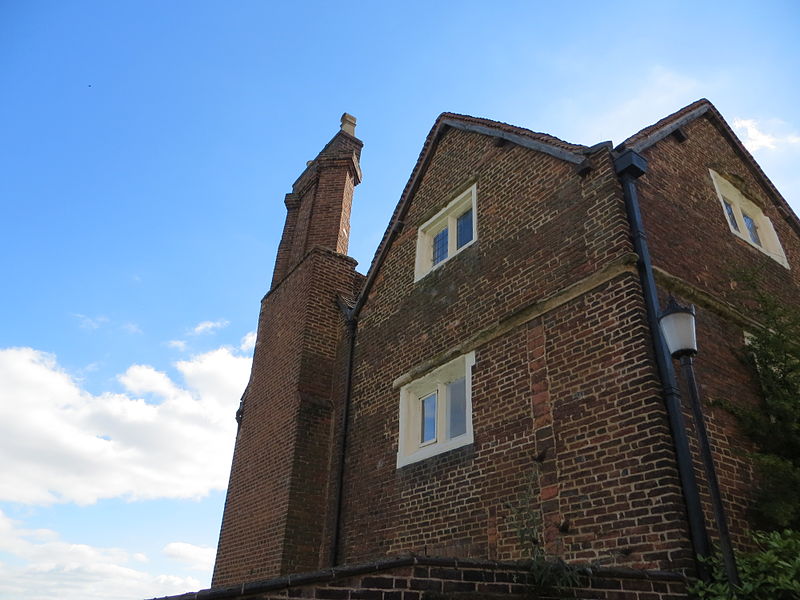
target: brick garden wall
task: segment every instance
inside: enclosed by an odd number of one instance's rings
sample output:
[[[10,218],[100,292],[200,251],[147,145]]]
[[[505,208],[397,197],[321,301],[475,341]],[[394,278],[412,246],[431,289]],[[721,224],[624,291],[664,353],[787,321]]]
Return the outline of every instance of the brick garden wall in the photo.
[[[403,556],[367,563],[307,573],[174,596],[162,600],[284,600],[288,598],[307,598],[325,600],[527,600],[534,598],[541,600],[571,599],[578,600],[681,600],[686,599],[686,579],[674,573],[617,569],[595,568],[590,575],[582,575],[580,587],[546,592],[537,591],[526,564],[418,556]]]

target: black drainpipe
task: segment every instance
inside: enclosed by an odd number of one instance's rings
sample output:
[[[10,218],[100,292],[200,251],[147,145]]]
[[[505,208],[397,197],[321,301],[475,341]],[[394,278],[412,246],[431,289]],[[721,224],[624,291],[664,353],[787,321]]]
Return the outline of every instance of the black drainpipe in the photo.
[[[348,351],[346,366],[346,375],[342,414],[342,427],[337,450],[338,454],[338,471],[336,475],[336,484],[335,505],[333,510],[334,518],[330,550],[331,566],[338,565],[340,557],[340,548],[345,462],[345,457],[349,425],[349,416],[351,399],[353,360],[357,328],[358,318],[361,309],[366,301],[375,279],[377,272],[394,240],[402,230],[404,225],[403,221],[397,220],[392,225],[387,238],[381,248],[370,270],[353,307],[349,307],[339,297],[339,306],[346,320],[347,326]]]
[[[339,550],[341,534],[342,511],[346,446],[349,424],[349,415],[352,380],[352,368],[357,326],[357,320],[352,309],[344,309],[346,321],[348,349],[345,370],[345,382],[344,399],[342,409],[342,422],[337,451],[338,457],[338,468],[336,476],[336,488],[334,512],[334,520],[330,550],[330,557],[331,567],[338,565],[339,561]]]
[[[708,568],[696,558],[709,557],[710,545],[693,466],[680,397],[673,364],[665,345],[658,319],[660,311],[652,264],[641,216],[635,180],[647,171],[647,162],[642,156],[632,150],[626,150],[614,160],[615,171],[620,177],[635,250],[639,258],[637,265],[640,276],[657,367],[662,384],[662,388],[676,454],[678,470],[685,502],[691,540],[695,554],[698,576],[706,582],[709,578]]]

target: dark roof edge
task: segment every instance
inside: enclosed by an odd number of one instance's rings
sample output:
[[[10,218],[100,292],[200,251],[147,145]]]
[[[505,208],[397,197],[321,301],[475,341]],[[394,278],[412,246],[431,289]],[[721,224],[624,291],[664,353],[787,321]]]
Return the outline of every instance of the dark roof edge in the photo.
[[[645,150],[670,135],[676,130],[708,112],[713,107],[709,104],[704,104],[670,123],[658,129],[646,137],[630,146],[625,146],[624,141],[622,145],[629,149],[639,153]]]
[[[613,142],[609,140],[609,141],[600,142],[584,150],[582,153],[588,155],[606,149],[610,151],[613,150]]]
[[[470,558],[456,558],[428,556],[408,555],[389,557],[372,562],[340,566],[317,571],[294,574],[271,579],[209,589],[151,600],[220,600],[319,583],[325,583],[344,578],[367,574],[377,573],[391,569],[412,566],[438,566],[462,569],[529,571],[533,561],[527,560],[508,562]],[[687,582],[686,577],[678,572],[612,567],[587,567],[584,574],[591,577],[646,580],[668,582]]]
[[[524,147],[547,154],[574,164],[579,164],[584,160],[582,156],[550,144],[529,138],[522,135],[509,132],[490,126],[464,122],[451,118],[446,118],[441,121],[442,124],[464,131],[473,132],[503,139],[518,145]]]

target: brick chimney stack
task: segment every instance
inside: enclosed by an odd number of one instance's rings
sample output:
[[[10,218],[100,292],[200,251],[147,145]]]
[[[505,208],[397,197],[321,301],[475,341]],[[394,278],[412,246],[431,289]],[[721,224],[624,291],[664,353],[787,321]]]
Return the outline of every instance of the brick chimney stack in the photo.
[[[363,143],[355,137],[356,118],[345,112],[341,118],[340,130],[314,159],[308,162],[305,170],[295,182],[290,193],[286,194],[287,217],[277,256],[272,286],[277,285],[295,265],[299,263],[308,251],[317,246],[330,249],[341,254],[347,254],[349,241],[350,217],[354,188],[362,180],[359,162]]]
[[[343,355],[339,345],[345,334],[345,323],[336,301],[339,296],[352,297],[356,280],[355,261],[347,255],[353,189],[361,180],[359,161],[362,144],[355,136],[355,118],[345,113],[341,119],[341,128],[302,173],[286,196],[287,215],[270,290],[262,301],[251,376],[237,417],[240,421],[223,518],[212,586],[224,586],[319,568],[327,558],[331,502],[329,480],[337,402],[335,373]]]

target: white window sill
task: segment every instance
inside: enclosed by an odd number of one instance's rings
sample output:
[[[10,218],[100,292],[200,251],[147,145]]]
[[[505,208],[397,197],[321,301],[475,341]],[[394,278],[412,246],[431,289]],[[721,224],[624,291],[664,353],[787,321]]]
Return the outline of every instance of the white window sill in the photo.
[[[412,454],[406,455],[397,454],[397,469],[403,467],[461,447],[469,445],[474,442],[472,434],[465,434],[460,436],[438,444],[430,444],[421,448]]]

